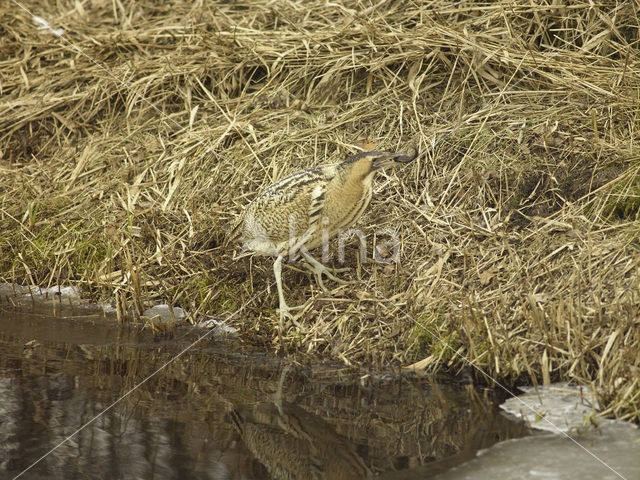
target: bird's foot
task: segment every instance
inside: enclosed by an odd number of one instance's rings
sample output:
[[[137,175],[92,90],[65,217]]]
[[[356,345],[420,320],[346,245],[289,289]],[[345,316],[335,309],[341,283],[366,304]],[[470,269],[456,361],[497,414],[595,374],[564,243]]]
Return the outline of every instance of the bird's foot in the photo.
[[[328,290],[324,283],[323,278],[322,279],[323,273],[329,279],[334,281],[339,284],[346,285],[353,283],[352,281],[345,280],[335,276],[329,268],[322,266],[323,268],[317,266],[313,266],[309,265],[309,269],[313,272],[316,278],[318,284],[323,291],[327,294]]]
[[[318,261],[310,255],[303,255],[307,263],[306,266],[316,276],[317,282],[321,289],[326,293],[328,290],[324,284],[322,277],[323,273],[328,278],[340,284],[345,285],[354,283],[356,282],[344,280],[336,276],[335,273],[343,272],[350,270],[347,268],[343,268],[337,269],[328,267]]]
[[[286,304],[281,302],[280,307],[278,310],[279,314],[279,327],[283,332],[289,321],[296,328],[301,332],[305,332],[306,330],[298,321],[298,317],[299,319],[302,314],[302,310],[309,304],[309,300],[303,304],[298,306],[291,307]],[[300,310],[301,312],[295,315],[289,312],[296,311]]]

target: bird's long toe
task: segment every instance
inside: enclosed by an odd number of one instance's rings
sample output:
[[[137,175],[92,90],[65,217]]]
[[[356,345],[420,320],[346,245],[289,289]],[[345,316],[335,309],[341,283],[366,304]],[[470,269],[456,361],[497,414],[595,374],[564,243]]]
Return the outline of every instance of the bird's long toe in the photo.
[[[344,273],[352,270],[352,269],[347,267],[339,268],[331,267],[327,267],[329,271],[331,271],[334,275],[340,273]]]
[[[327,267],[319,263],[315,264],[307,264],[307,268],[315,275],[317,282],[318,286],[327,294],[328,290],[325,285],[322,276],[325,275],[329,279],[333,281],[342,285],[352,284],[354,282],[342,279],[333,274],[338,271]]]
[[[296,306],[291,307],[286,304],[281,303],[278,310],[279,314],[279,325],[282,330],[284,330],[289,322],[301,332],[305,332],[306,331],[305,327],[298,322],[298,320],[302,315],[303,311],[310,303],[313,299],[308,299],[304,304]],[[300,313],[293,315],[291,312],[294,311],[299,311]]]
[[[295,316],[290,313],[292,309],[288,307],[284,308],[280,307],[279,310],[279,325],[282,330],[284,330],[288,322],[290,322],[298,329],[302,330],[303,328],[297,320],[296,316]]]

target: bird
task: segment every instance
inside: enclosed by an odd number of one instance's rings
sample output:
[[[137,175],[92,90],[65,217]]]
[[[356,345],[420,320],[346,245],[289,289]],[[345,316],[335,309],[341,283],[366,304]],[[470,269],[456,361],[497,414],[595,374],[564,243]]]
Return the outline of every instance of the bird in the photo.
[[[305,306],[289,307],[285,300],[282,285],[282,263],[287,254],[291,260],[301,256],[306,263],[306,267],[314,274],[320,287],[326,291],[322,275],[341,284],[349,283],[333,275],[349,269],[330,269],[313,257],[308,251],[328,243],[329,239],[351,227],[367,208],[372,198],[372,180],[376,172],[398,164],[405,164],[414,160],[418,155],[372,151],[368,151],[354,155],[342,162],[303,169],[282,178],[261,191],[243,210],[227,237],[225,244],[241,243],[243,252],[276,257],[273,267],[279,298],[279,324],[281,331],[287,318],[297,327],[303,329],[290,312]]]

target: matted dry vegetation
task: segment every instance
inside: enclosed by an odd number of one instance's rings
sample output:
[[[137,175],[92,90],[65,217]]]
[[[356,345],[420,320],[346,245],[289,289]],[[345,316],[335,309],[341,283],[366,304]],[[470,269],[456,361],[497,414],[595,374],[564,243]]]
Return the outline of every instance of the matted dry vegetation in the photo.
[[[117,299],[121,307],[164,301],[187,308],[197,319],[228,314],[273,281],[270,259],[234,260],[221,246],[225,226],[260,189],[285,174],[305,166],[341,160],[364,147],[400,152],[414,145],[427,154],[409,167],[378,180],[376,199],[359,224],[368,234],[385,227],[398,232],[401,242],[398,264],[356,263],[356,241],[347,259],[360,283],[319,295],[309,275],[286,268],[285,283],[290,304],[318,295],[302,319],[307,331],[290,330],[278,339],[275,289],[257,299],[231,321],[247,340],[338,358],[349,364],[418,364],[428,371],[457,371],[469,362],[507,384],[567,379],[597,386],[609,415],[640,420],[639,218],[639,20],[634,2],[549,2],[535,7],[531,2],[292,2],[280,1],[163,3],[95,0],[84,2],[28,2],[31,12],[65,31],[61,39],[42,28],[19,4],[4,2],[0,8],[0,230],[0,280],[28,284],[77,284],[94,298]]]

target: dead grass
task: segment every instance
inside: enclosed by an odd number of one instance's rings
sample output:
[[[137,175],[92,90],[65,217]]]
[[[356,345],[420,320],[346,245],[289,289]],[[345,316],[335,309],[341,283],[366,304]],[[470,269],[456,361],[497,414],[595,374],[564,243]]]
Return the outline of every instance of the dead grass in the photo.
[[[566,379],[598,386],[608,414],[640,421],[639,209],[639,22],[634,2],[552,4],[445,2],[236,2],[214,6],[175,1],[171,6],[95,0],[91,2],[29,2],[31,11],[65,32],[61,39],[38,28],[30,14],[11,2],[0,7],[0,90],[0,280],[34,284],[78,284],[96,298],[117,298],[121,307],[163,301],[184,307],[196,315],[226,315],[272,280],[270,260],[232,262],[220,246],[225,226],[260,189],[288,172],[310,165],[340,160],[366,146],[398,152],[414,144],[429,154],[410,167],[378,181],[377,199],[360,223],[368,233],[382,227],[397,230],[402,240],[399,264],[356,263],[355,245],[348,262],[362,284],[334,289],[330,297],[318,297],[304,319],[308,332],[286,334],[284,348],[339,358],[348,363],[418,364],[429,371],[457,371],[469,362],[508,384]],[[282,348],[274,328],[277,299],[274,291],[260,297],[234,322],[246,338]],[[307,275],[286,270],[287,297],[301,301],[317,291]]]

